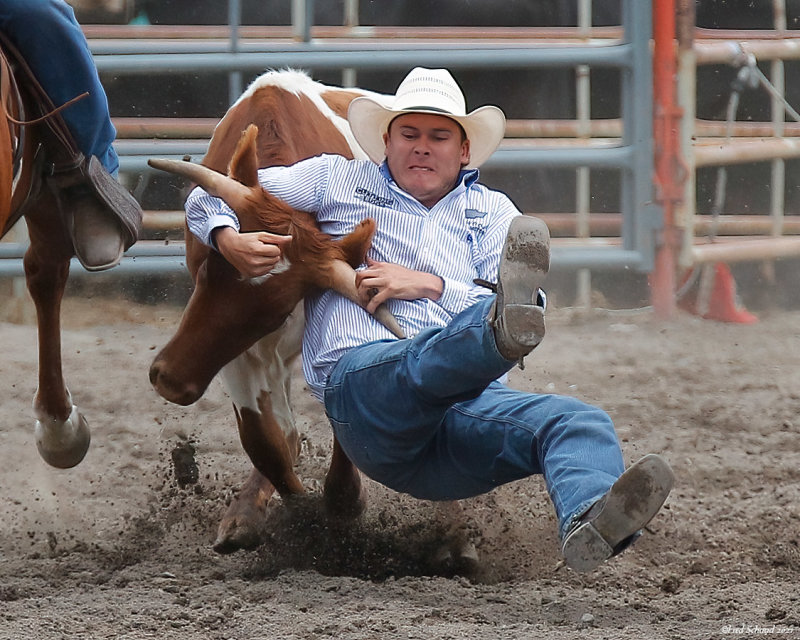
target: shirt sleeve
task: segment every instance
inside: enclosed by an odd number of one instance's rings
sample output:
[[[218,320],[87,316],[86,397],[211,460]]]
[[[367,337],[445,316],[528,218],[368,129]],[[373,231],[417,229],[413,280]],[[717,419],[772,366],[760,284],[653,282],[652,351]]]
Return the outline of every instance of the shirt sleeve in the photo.
[[[328,188],[332,169],[337,161],[345,161],[341,156],[323,155],[307,159],[290,166],[278,166],[260,169],[257,174],[262,187],[294,208],[302,211],[317,212],[320,208],[323,196]]]
[[[474,297],[476,301],[480,297],[477,295],[472,296],[472,289],[477,285],[469,285],[452,278],[442,277],[444,285],[442,294],[437,302],[439,305],[450,313],[454,315],[470,305],[469,300]],[[484,289],[485,293],[489,293],[489,289]]]
[[[302,211],[315,212],[319,209],[321,200],[329,182],[330,170],[335,160],[335,156],[319,156],[288,166],[276,166],[258,170],[259,181],[262,187],[294,208]],[[205,244],[215,248],[213,241],[213,230],[226,226],[241,230],[237,215],[224,201],[209,194],[200,187],[196,187],[189,195],[185,203],[186,219],[189,230]]]
[[[240,227],[238,219],[234,211],[222,200],[209,194],[200,187],[196,187],[189,195],[185,203],[186,220],[188,228],[200,241],[209,246],[216,248],[213,242],[212,234],[215,229],[227,226],[239,231]]]

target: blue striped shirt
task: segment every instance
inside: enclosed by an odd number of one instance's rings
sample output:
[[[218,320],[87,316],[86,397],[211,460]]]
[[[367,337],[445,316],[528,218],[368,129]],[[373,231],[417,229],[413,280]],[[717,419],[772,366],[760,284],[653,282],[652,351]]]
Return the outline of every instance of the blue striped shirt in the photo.
[[[321,231],[335,237],[346,235],[364,218],[374,218],[378,226],[368,256],[377,261],[399,264],[407,268],[440,276],[445,284],[441,299],[389,300],[387,306],[409,337],[428,327],[446,325],[452,317],[491,292],[473,283],[475,278],[496,281],[501,251],[511,219],[521,213],[507,196],[477,183],[478,169],[462,171],[454,189],[430,209],[402,190],[392,179],[385,162],[379,166],[367,160],[350,160],[334,155],[322,155],[285,167],[272,167],[259,170],[259,181],[264,188],[296,209],[315,212]],[[351,348],[371,341],[394,338],[362,308],[329,290],[305,300],[306,324],[303,346],[303,371],[312,393],[321,400],[328,375],[339,358]],[[202,241],[209,245],[212,231],[221,226],[239,228],[235,213],[222,201],[197,188],[187,197],[186,206],[188,228]]]

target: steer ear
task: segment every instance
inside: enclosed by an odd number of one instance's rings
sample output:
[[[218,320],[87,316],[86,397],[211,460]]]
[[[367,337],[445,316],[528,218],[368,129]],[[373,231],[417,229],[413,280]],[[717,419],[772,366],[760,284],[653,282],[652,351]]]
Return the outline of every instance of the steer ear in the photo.
[[[376,224],[373,219],[367,218],[360,222],[351,233],[346,236],[339,241],[338,245],[342,252],[344,260],[350,265],[355,268],[364,263],[366,259],[366,254],[371,246],[372,238],[376,229]]]
[[[258,127],[251,123],[242,134],[233,155],[230,165],[229,175],[241,183],[249,187],[255,187],[259,186],[258,177],[258,166],[256,140],[259,132]]]

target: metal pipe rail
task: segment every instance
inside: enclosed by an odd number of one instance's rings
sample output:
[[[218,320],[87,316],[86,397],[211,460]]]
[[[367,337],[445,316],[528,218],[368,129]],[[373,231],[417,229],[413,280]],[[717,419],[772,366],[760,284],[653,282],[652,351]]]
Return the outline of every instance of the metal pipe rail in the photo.
[[[697,64],[707,65],[712,64],[728,64],[734,62],[744,54],[754,54],[758,60],[771,60],[775,59],[790,60],[800,59],[800,36],[793,36],[778,40],[757,40],[742,36],[741,40],[718,42],[709,42],[695,43],[694,47]]]
[[[742,140],[734,142],[718,143],[705,142],[694,146],[694,165],[698,167],[726,165],[767,161],[778,159],[792,159],[800,157],[800,139],[772,138],[761,140]]]
[[[105,274],[118,275],[188,275],[185,257],[185,248],[183,242],[166,243],[152,243],[145,241],[136,244],[126,251],[120,264],[107,272],[93,273],[86,272],[75,257],[70,262],[70,277],[83,276],[101,277]],[[20,243],[0,242],[0,277],[24,277],[24,271],[22,260],[28,245]]]
[[[623,37],[623,28],[619,26],[593,26],[587,29],[567,26],[557,27],[458,27],[452,26],[420,27],[354,25],[355,26],[315,25],[311,28],[312,40],[328,39],[419,40],[463,40],[468,41],[492,39],[498,40],[565,41],[574,41],[619,39]],[[158,40],[230,41],[232,29],[227,25],[104,25],[97,24],[81,26],[91,48],[95,43]],[[290,25],[239,25],[238,30],[239,41],[287,40],[298,41],[297,35]]]
[[[329,45],[297,44],[292,46],[270,45],[260,52],[176,53],[116,55],[96,55],[94,59],[100,73],[140,75],[159,73],[178,73],[210,71],[227,72],[259,72],[269,68],[286,67],[326,69],[338,69],[349,67],[364,69],[381,69],[404,68],[429,64],[433,61],[439,66],[451,68],[485,68],[534,66],[549,67],[572,67],[582,64],[597,66],[630,68],[634,63],[633,48],[630,43],[554,47],[545,45],[508,47],[486,46],[475,43],[468,46],[444,45],[423,47],[364,43],[338,46]]]
[[[506,121],[506,139],[527,139],[550,138],[578,139],[583,137],[596,138],[621,138],[623,131],[623,121],[619,118],[589,120],[586,124],[579,120],[567,119],[511,119]],[[173,140],[192,139],[210,139],[219,119],[199,117],[193,118],[144,117],[121,117],[113,118],[118,140],[155,139]],[[773,135],[773,124],[769,122],[737,121],[732,125],[731,132],[734,137],[756,137],[767,138]],[[699,138],[709,138],[724,137],[728,135],[728,125],[720,121],[697,119],[696,128]],[[800,123],[785,122],[784,137],[800,137]]]
[[[521,40],[557,42],[584,42],[588,40],[619,40],[625,35],[621,26],[559,27],[456,27],[452,26],[418,27],[357,25],[353,26],[314,25],[311,29],[312,40],[338,39],[409,40]],[[89,24],[81,27],[91,47],[97,47],[100,54],[107,45],[109,54],[124,51],[113,47],[113,43],[124,47],[127,42],[175,40],[212,41],[231,41],[231,29],[230,25],[115,25]],[[790,37],[800,37],[800,31],[793,29],[715,29],[694,27],[694,40],[700,46],[722,40],[743,41],[781,40]],[[288,25],[239,25],[238,30],[239,41],[289,40],[298,41],[293,27]]]
[[[599,31],[582,29],[575,33],[580,41],[535,43],[529,39],[473,38],[461,41],[437,37],[421,43],[417,38],[405,42],[369,39],[378,31],[364,28],[350,29],[350,40],[297,40],[298,32],[293,30],[294,42],[243,43],[241,36],[250,32],[236,23],[225,35],[230,40],[212,45],[219,50],[205,53],[187,43],[161,42],[160,54],[133,53],[121,55],[101,52],[120,51],[122,45],[136,51],[140,44],[117,42],[115,50],[110,43],[91,41],[100,74],[146,75],[212,71],[232,73],[261,72],[268,68],[292,67],[322,69],[392,69],[434,65],[457,69],[486,69],[528,67],[613,67],[621,69],[623,129],[617,145],[546,149],[504,144],[486,164],[487,169],[532,166],[614,168],[622,172],[623,243],[621,247],[606,246],[554,251],[554,266],[649,270],[653,261],[655,232],[659,225],[659,208],[653,204],[652,169],[652,110],[650,36],[652,22],[649,3],[638,0],[621,0],[624,29],[604,32],[604,38],[592,38]],[[164,141],[119,140],[120,172],[148,172],[147,159],[153,155],[180,158],[187,154],[198,157],[206,152],[207,140],[192,139]],[[124,259],[123,265],[174,256],[131,256]]]
[[[508,120],[506,130],[506,138],[561,138],[572,139],[581,136],[593,138],[619,138],[622,133],[622,120],[617,118],[591,120],[584,124],[577,120],[562,119]],[[771,122],[737,121],[730,129],[734,138],[747,137],[757,137],[768,138],[774,136],[774,126]],[[696,132],[701,145],[704,138],[727,137],[729,127],[724,122],[701,119],[696,119]],[[800,137],[800,123],[785,122],[783,137]]]
[[[766,235],[770,233],[772,222],[770,216],[753,214],[724,214],[717,217],[709,215],[697,215],[694,230],[696,238],[702,238],[713,232],[719,237],[728,236],[749,236]],[[532,213],[546,222],[553,238],[572,237],[577,236],[578,218],[577,213]],[[618,213],[591,213],[588,221],[590,237],[619,237],[622,229],[622,215]],[[800,216],[792,215],[785,217],[783,235],[800,235]]]
[[[239,39],[235,51],[250,53],[272,53],[278,50],[287,50],[302,47],[310,49],[329,47],[339,49],[351,47],[366,50],[382,48],[382,43],[391,42],[395,47],[440,48],[454,47],[469,48],[476,45],[489,48],[557,47],[590,45],[595,46],[615,44],[620,40],[611,38],[603,39],[531,39],[525,38],[509,39],[492,37],[484,33],[482,38],[434,38],[418,35],[414,37],[364,38],[316,39],[308,43],[299,43],[289,38],[270,38],[265,40]],[[169,39],[147,40],[93,40],[88,43],[93,56],[158,54],[162,55],[211,54],[233,52],[231,44],[223,40]]]
[[[502,146],[482,165],[488,169],[501,169],[518,168],[524,166],[546,166],[550,168],[569,168],[577,165],[593,168],[624,169],[633,170],[636,166],[636,155],[628,145],[616,145],[618,146],[565,148],[548,146],[538,148]],[[146,163],[150,158],[155,157],[181,160],[188,156],[195,161],[199,161],[206,153],[208,146],[208,141],[155,141],[139,145],[132,145],[125,141],[121,141],[116,145],[119,155],[121,173],[141,173],[156,172]]]
[[[577,245],[569,240],[560,243],[560,239],[554,239],[551,249],[551,272],[570,271],[580,268],[591,268],[597,270],[636,269],[640,261],[639,252],[619,248],[620,239],[595,238]],[[150,246],[145,241],[136,244],[125,253],[119,265],[108,271],[99,273],[91,273],[84,270],[75,258],[71,259],[70,277],[102,277],[105,273],[112,276],[123,275],[129,276],[148,275],[188,275],[185,256],[185,245],[181,242],[175,242],[168,245]],[[24,277],[22,261],[26,248],[24,244],[0,242],[0,277]]]
[[[244,51],[240,42],[236,52],[180,54],[176,53],[116,55],[95,54],[96,65],[101,73],[143,74],[208,71],[260,71],[272,67],[387,69],[433,64],[451,68],[577,67],[585,65],[622,68],[623,131],[617,144],[600,146],[588,144],[578,148],[538,148],[506,142],[486,164],[486,168],[514,168],[535,166],[604,168],[619,169],[623,176],[622,197],[624,247],[608,249],[604,263],[612,268],[633,268],[644,271],[651,269],[654,252],[654,234],[659,224],[659,208],[653,204],[652,173],[652,109],[650,43],[651,16],[649,4],[633,0],[622,0],[625,26],[617,40],[588,40],[585,28],[576,32],[581,40],[565,44],[504,41],[501,46],[490,40],[463,42],[432,39],[428,42],[410,41],[405,43],[363,40],[339,41],[273,42],[259,45],[259,51]],[[199,156],[205,153],[205,142],[196,140],[173,145],[168,140],[151,146],[120,141],[121,171],[148,172],[147,158],[152,155],[176,158],[186,155]],[[577,268],[582,264],[579,250],[572,258],[553,257]],[[596,268],[600,261],[595,253],[585,253],[586,266]]]
[[[693,265],[717,262],[737,262],[758,261],[800,256],[800,237],[762,237],[757,238],[728,240],[692,246],[689,251]]]
[[[587,144],[575,139],[557,139],[553,138],[544,143],[528,139],[525,145],[508,138],[484,165],[488,169],[505,169],[534,165],[555,168],[568,168],[576,165],[593,168],[632,168],[634,160],[631,148],[618,143]],[[723,143],[705,139],[698,140],[694,150],[696,167],[726,165],[765,161],[778,158],[791,159],[800,157],[800,140],[792,138],[768,138],[759,140],[739,140]],[[209,141],[205,139],[152,139],[146,140],[120,139],[114,144],[120,156],[121,172],[144,173],[156,171],[147,165],[147,160],[153,156],[179,160],[187,156],[197,161],[207,153]]]

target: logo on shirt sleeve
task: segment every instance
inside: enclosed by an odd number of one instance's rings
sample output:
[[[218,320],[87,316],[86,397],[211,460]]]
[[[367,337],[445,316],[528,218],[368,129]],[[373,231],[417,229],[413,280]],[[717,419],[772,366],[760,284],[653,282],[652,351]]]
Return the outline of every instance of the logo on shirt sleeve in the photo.
[[[363,201],[368,204],[384,207],[392,206],[394,203],[393,199],[380,196],[369,191],[362,187],[356,187],[354,197]]]

